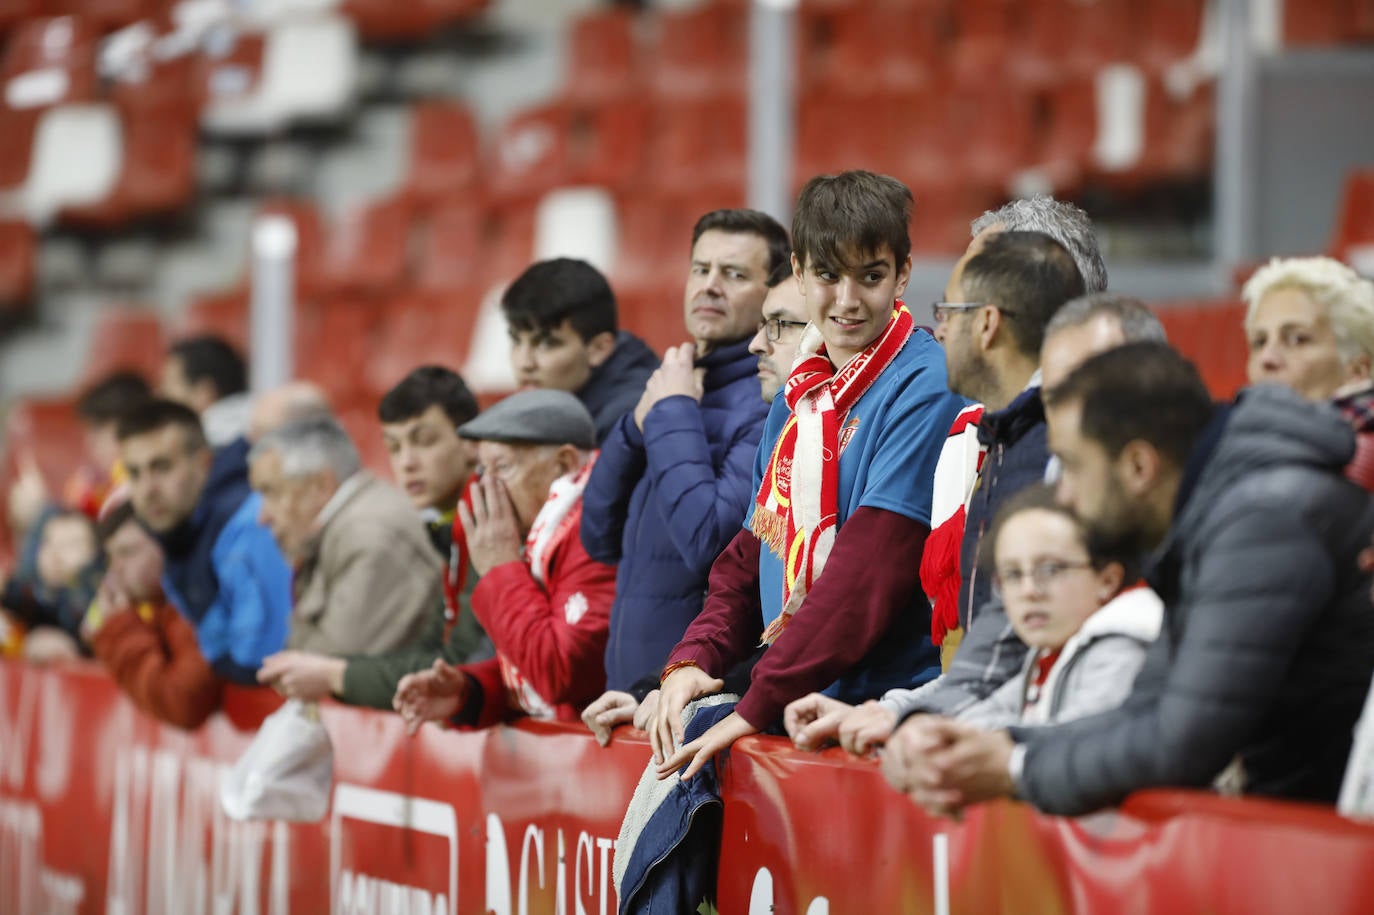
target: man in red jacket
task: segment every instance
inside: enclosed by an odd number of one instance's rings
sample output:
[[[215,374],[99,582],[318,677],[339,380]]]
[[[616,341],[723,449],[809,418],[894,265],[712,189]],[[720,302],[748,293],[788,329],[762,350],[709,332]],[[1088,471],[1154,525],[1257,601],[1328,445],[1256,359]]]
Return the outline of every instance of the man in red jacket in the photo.
[[[164,598],[160,583],[163,565],[162,549],[136,519],[131,503],[124,500],[105,510],[98,528],[110,566],[97,598],[88,612],[83,631],[95,654],[113,678],[141,710],[165,722],[190,730],[200,726],[220,704],[223,681],[215,674],[199,648],[194,627]]]
[[[496,657],[482,662],[454,666],[438,659],[430,670],[407,675],[399,684],[393,704],[413,732],[425,721],[448,721],[457,726],[486,727],[518,715],[571,720],[605,687],[604,653],[615,586],[615,568],[588,558],[578,535],[584,489],[598,439],[592,417],[577,398],[563,391],[531,390],[513,395],[459,428],[460,436],[477,442],[483,478],[471,491],[471,505],[460,504],[459,515],[473,567],[481,576],[472,596],[472,609],[496,647]]]

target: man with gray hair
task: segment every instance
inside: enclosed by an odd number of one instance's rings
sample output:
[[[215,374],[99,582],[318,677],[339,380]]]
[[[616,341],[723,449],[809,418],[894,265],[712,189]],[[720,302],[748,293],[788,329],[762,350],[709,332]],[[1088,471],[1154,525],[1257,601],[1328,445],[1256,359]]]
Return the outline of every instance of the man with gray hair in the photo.
[[[891,690],[880,700],[852,707],[815,693],[789,705],[783,723],[800,748],[816,748],[828,740],[838,740],[848,751],[861,755],[886,742],[901,719],[920,712],[954,716],[992,693],[1021,669],[1027,649],[1012,630],[999,600],[995,598],[982,605],[944,675],[916,690]],[[1040,378],[1044,391],[1051,391],[1078,366],[1092,356],[1128,343],[1166,340],[1162,324],[1141,301],[1127,296],[1099,291],[1066,302],[1046,324],[1040,354]],[[1044,471],[1047,478],[1058,477],[1057,464],[1050,458]]]
[[[995,211],[987,211],[971,223],[972,239],[965,260],[977,251],[989,235],[1003,231],[1035,231],[1048,235],[1065,248],[1074,260],[1088,293],[1104,291],[1108,284],[1107,271],[1100,251],[1091,219],[1083,210],[1072,204],[1043,194],[1011,201]]]
[[[428,541],[422,522],[402,493],[363,470],[357,449],[344,430],[332,418],[314,418],[287,424],[265,434],[250,451],[250,485],[263,497],[259,521],[268,528],[293,567],[293,605],[287,648],[333,655],[381,653],[400,648],[420,636],[441,597],[441,561]]]

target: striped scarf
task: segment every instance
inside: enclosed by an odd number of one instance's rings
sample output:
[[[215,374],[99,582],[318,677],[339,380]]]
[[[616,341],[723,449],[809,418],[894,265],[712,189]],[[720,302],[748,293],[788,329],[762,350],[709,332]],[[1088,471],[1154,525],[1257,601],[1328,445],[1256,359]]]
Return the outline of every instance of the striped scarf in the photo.
[[[899,299],[885,329],[872,343],[837,370],[827,358],[820,330],[812,323],[804,331],[797,362],[786,384],[784,398],[792,412],[777,441],[762,480],[750,529],[784,564],[782,613],[765,629],[761,643],[770,645],[785,627],[824,568],[836,534],[839,491],[840,430],[849,411],[893,361],[913,332],[914,319]]]

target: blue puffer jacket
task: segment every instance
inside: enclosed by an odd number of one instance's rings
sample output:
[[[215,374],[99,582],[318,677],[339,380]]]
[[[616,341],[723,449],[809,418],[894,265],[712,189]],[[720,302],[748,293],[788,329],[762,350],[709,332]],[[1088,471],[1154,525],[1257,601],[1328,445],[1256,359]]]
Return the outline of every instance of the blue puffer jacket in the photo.
[[[717,349],[697,363],[706,370],[701,404],[686,396],[666,397],[647,414],[642,435],[631,414],[623,417],[606,440],[585,492],[581,534],[584,547],[594,560],[619,564],[606,658],[607,688],[625,690],[641,678],[658,675],[669,653],[702,609],[711,565],[740,528],[752,495],[752,468],[768,406],[761,398],[755,357],[748,353],[748,340]]]
[[[1039,386],[1025,390],[1003,410],[985,414],[979,422],[978,437],[987,450],[977,487],[969,503],[960,557],[961,583],[959,610],[960,624],[967,633],[971,621],[991,596],[991,575],[978,565],[980,541],[1003,504],[1019,491],[1044,480],[1048,456],[1045,415]]]
[[[291,609],[291,573],[268,529],[257,522],[261,499],[249,489],[247,467],[248,442],[240,438],[218,449],[199,501],[190,518],[175,529],[158,537],[165,554],[163,589],[169,599],[194,626],[201,651],[221,678],[253,686],[263,658],[284,648]]]
[[[594,369],[590,378],[577,395],[592,416],[597,430],[598,441],[604,443],[621,417],[635,409],[650,376],[659,365],[659,359],[641,339],[625,331],[617,333],[615,348],[609,358],[601,365]]]

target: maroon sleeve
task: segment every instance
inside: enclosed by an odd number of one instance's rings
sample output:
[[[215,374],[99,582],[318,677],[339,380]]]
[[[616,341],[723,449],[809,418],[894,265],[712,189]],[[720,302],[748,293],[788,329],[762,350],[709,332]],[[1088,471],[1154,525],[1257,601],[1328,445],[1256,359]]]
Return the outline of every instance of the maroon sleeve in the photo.
[[[853,513],[839,532],[825,567],[793,618],[755,666],[749,688],[735,710],[760,731],[780,719],[787,704],[811,692],[825,689],[862,659],[886,633],[896,616],[910,607],[913,594],[919,591],[919,559],[929,532],[928,526],[893,512],[864,506]],[[900,555],[893,550],[893,544],[902,544]]]
[[[758,643],[763,630],[762,613],[759,592],[759,565],[761,542],[748,530],[741,530],[714,563],[710,572],[708,594],[703,609],[688,629],[668,659],[668,665],[682,661],[691,661],[713,677],[721,677],[751,653]]]

